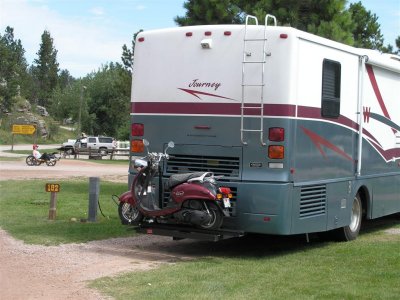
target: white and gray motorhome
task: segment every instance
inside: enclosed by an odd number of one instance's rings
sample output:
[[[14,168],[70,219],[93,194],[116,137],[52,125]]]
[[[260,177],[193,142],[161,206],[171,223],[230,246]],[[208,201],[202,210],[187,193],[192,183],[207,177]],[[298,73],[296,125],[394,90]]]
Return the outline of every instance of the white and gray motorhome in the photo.
[[[197,171],[210,171],[224,176],[221,180],[234,191],[234,204],[230,217],[224,221],[225,228],[259,233],[284,235],[334,230],[343,239],[353,239],[357,236],[362,216],[369,219],[400,212],[400,60],[398,56],[383,54],[370,50],[358,49],[288,27],[249,25],[253,18],[249,16],[245,25],[218,25],[183,27],[143,32],[137,36],[134,61],[131,114],[132,126],[131,148],[143,152],[142,139],[150,140],[152,151],[161,151],[171,139],[177,145],[171,152],[171,158],[163,168],[164,181],[173,173]]]

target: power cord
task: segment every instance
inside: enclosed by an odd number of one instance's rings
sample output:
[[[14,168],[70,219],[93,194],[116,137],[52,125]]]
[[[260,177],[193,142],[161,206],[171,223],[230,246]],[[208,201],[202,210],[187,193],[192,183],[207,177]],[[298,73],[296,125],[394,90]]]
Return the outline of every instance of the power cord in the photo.
[[[119,204],[120,199],[117,195],[113,194],[111,198],[114,203],[118,206]],[[99,199],[98,204],[98,206],[101,213],[103,217],[108,218],[106,219],[110,219],[110,217],[109,216],[105,216],[105,215],[102,210],[101,208],[100,201]]]

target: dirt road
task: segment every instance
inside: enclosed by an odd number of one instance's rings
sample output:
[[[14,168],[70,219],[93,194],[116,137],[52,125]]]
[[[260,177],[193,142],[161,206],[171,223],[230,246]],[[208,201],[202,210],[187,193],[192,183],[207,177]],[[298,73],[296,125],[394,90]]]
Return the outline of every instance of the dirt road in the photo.
[[[27,166],[24,160],[18,161],[4,161],[0,162],[0,180],[7,180],[11,179],[16,180],[45,179],[56,179],[80,177],[84,177],[86,178],[94,176],[99,177],[102,179],[110,181],[128,182],[128,161],[124,164],[113,165],[94,163],[94,162],[69,159],[62,159],[54,166],[47,166],[43,164],[39,166]]]

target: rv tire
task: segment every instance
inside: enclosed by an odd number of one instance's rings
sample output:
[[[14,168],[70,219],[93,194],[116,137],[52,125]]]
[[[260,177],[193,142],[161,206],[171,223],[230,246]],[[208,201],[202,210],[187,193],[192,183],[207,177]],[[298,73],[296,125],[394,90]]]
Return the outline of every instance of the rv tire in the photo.
[[[340,228],[334,231],[336,239],[340,241],[348,241],[355,240],[357,237],[359,233],[361,227],[362,215],[362,202],[360,197],[358,193],[357,194],[353,200],[351,212],[351,216],[350,223],[349,225],[342,228]]]

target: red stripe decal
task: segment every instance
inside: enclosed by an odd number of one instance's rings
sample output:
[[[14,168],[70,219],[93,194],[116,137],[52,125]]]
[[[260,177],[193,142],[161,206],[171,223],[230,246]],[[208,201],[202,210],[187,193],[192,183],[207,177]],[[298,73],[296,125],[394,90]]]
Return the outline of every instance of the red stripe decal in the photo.
[[[321,145],[322,145],[330,149],[346,159],[350,161],[354,160],[347,154],[342,150],[328,141],[323,138],[315,133],[301,126],[300,128],[304,131],[304,133],[308,136],[318,149],[323,157],[327,159],[326,154],[324,150],[322,149]]]
[[[241,103],[208,103],[168,102],[132,102],[131,111],[132,113],[141,114],[171,114],[182,115],[186,114],[191,115],[198,115],[203,114],[219,116],[220,115],[229,115],[240,116],[241,112]],[[295,117],[295,105],[268,104],[264,106],[264,116],[284,116]],[[259,110],[248,110],[245,116],[259,116]]]
[[[135,114],[162,114],[185,115],[202,115],[200,114],[215,116],[241,116],[240,103],[210,103],[166,102],[131,102],[131,112]],[[266,104],[264,107],[264,115],[275,117],[296,117],[296,108],[294,105],[274,104]],[[368,137],[378,152],[388,160],[394,157],[400,157],[400,148],[384,150],[375,137],[364,128],[363,131],[364,135]],[[327,120],[321,117],[321,108],[313,107],[298,106],[297,117],[319,120]],[[317,135],[311,132],[311,135],[317,143],[316,146],[325,158],[325,153],[321,147],[323,145],[333,150],[338,150],[338,153],[348,159],[352,160],[349,156],[340,149],[330,143]],[[357,131],[360,129],[357,123],[344,116],[340,116],[337,120],[329,119],[338,124]],[[250,112],[245,115],[257,115],[257,112]]]
[[[178,88],[178,89],[188,93],[198,98],[198,99],[203,100],[197,95],[203,95],[215,97],[220,98],[236,101],[238,101],[237,100],[230,98],[214,94],[204,92],[193,90],[181,88]]]
[[[384,116],[390,120],[391,120],[390,116],[386,107],[383,99],[379,89],[373,69],[371,65],[366,65],[367,72],[372,86],[377,99],[384,115]],[[392,128],[393,133],[397,134],[396,133],[397,131],[396,130]]]

